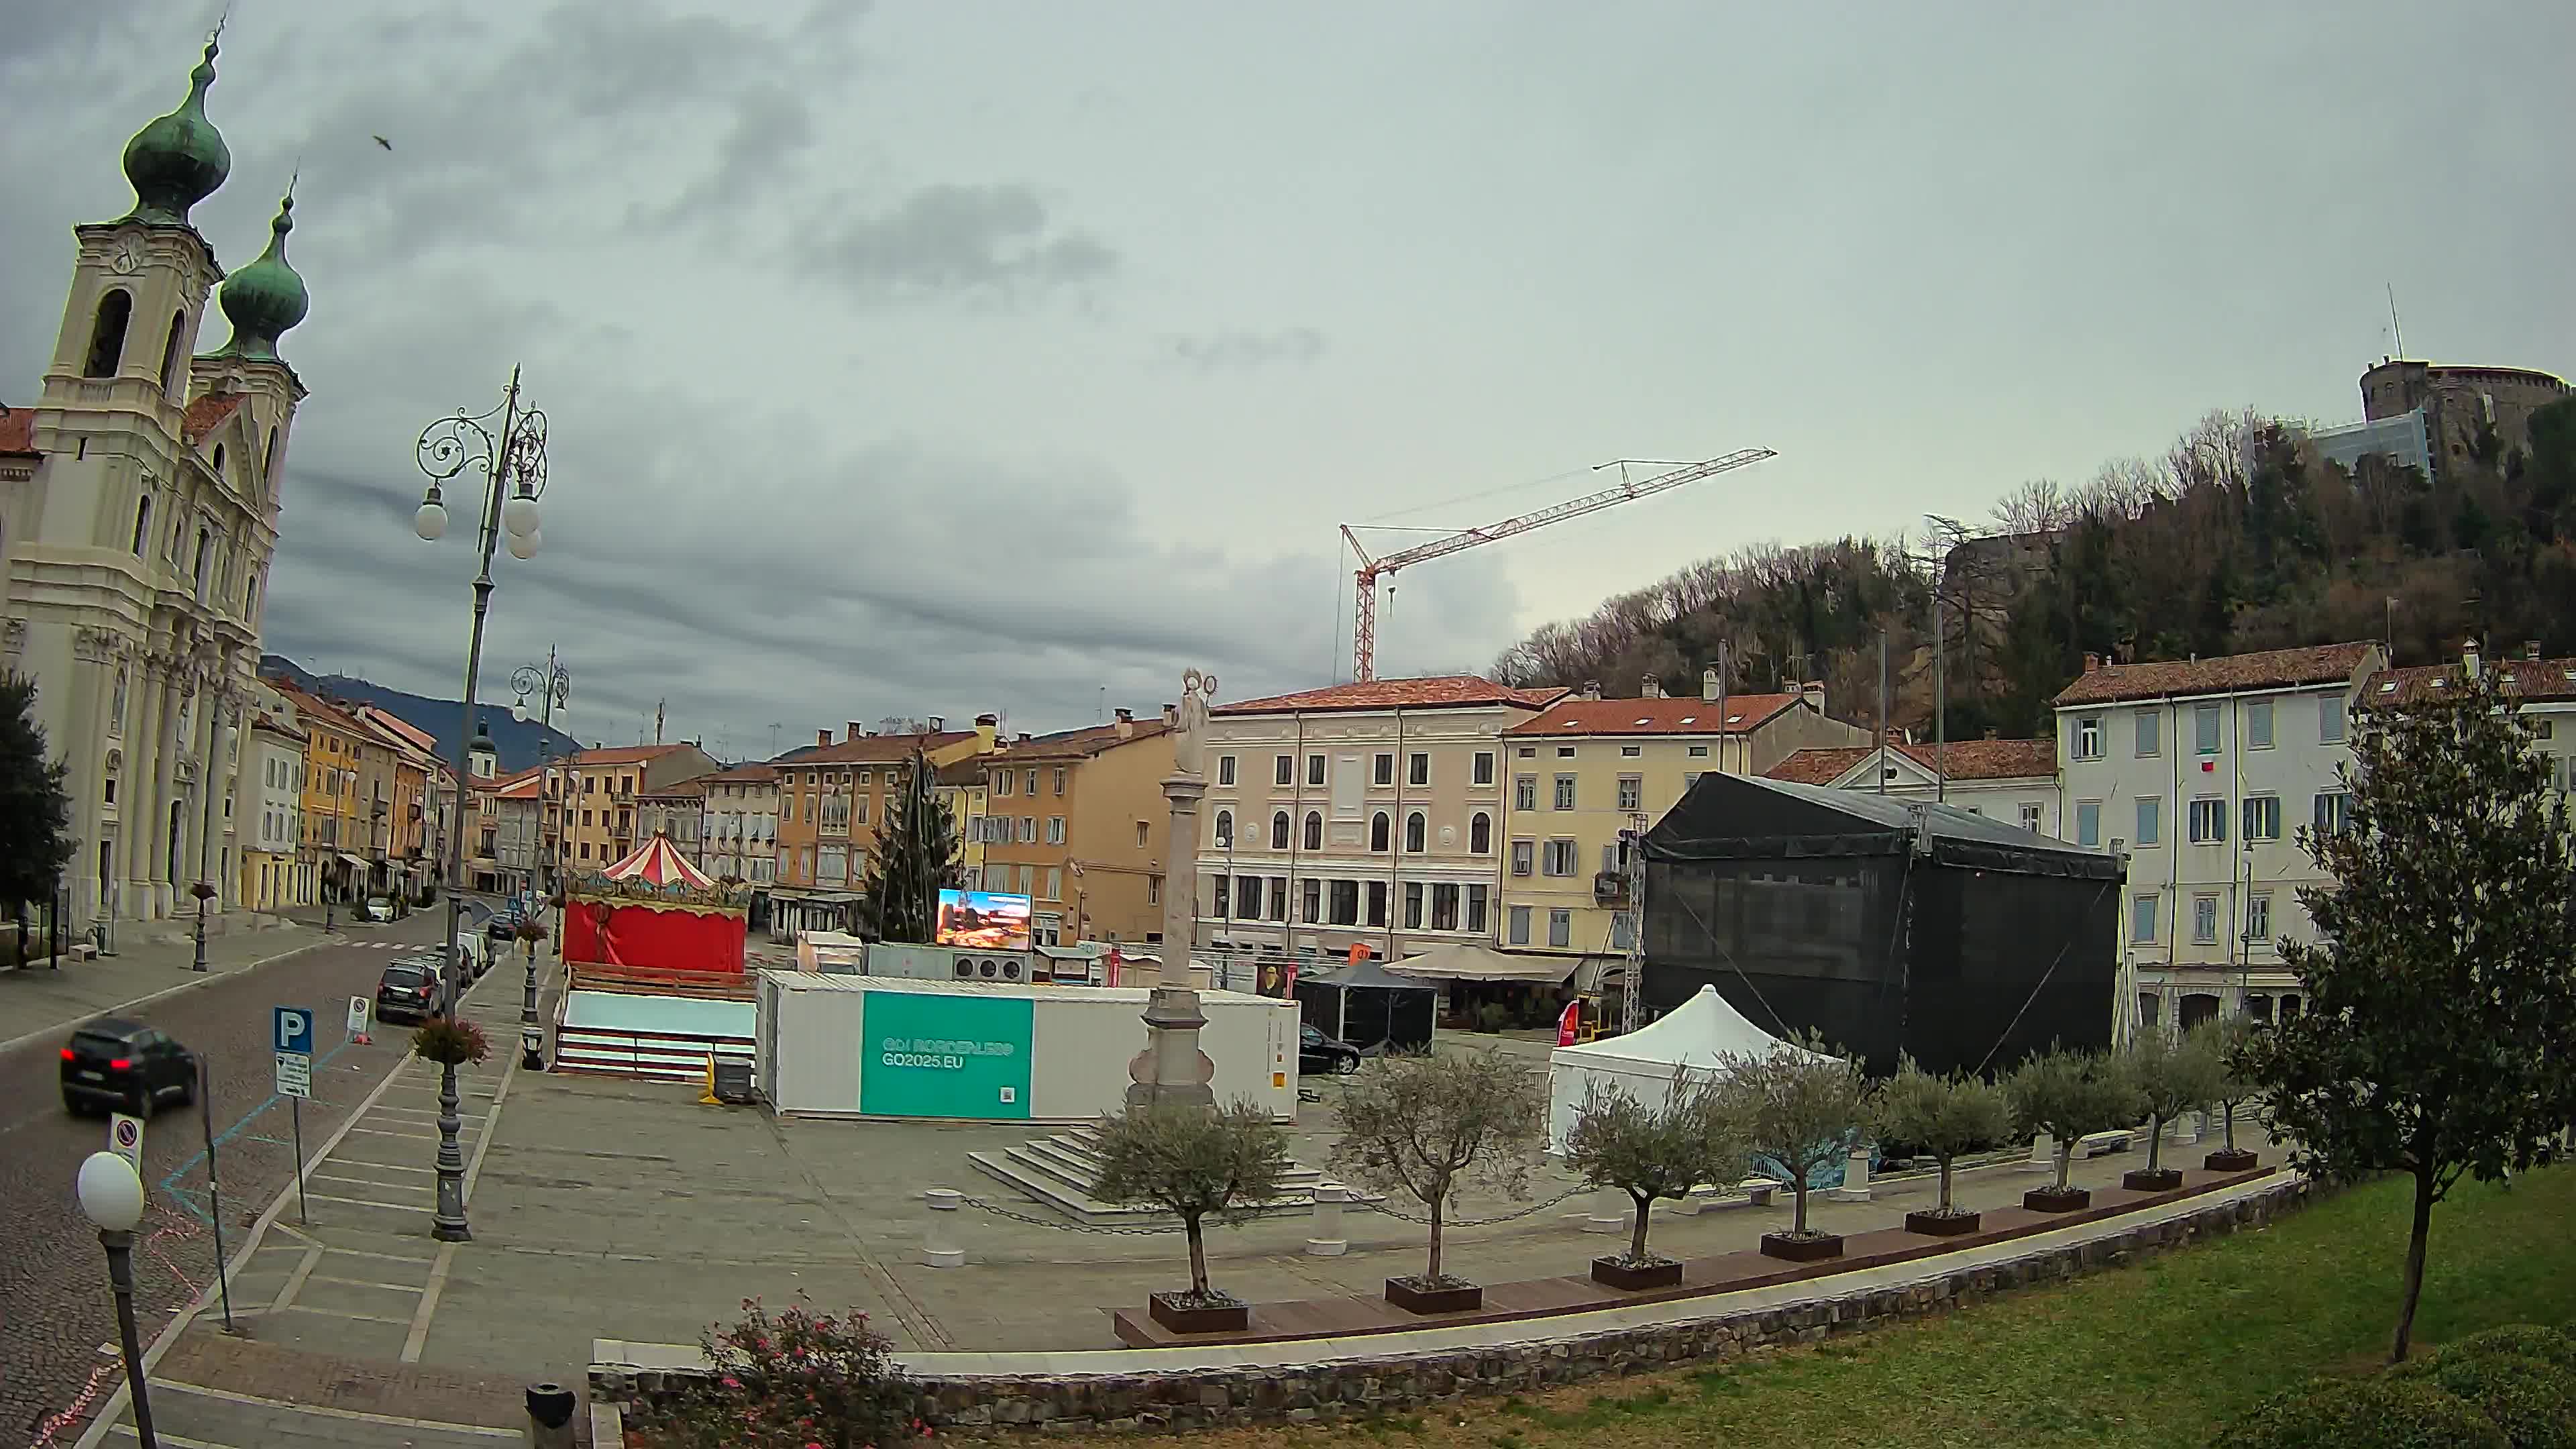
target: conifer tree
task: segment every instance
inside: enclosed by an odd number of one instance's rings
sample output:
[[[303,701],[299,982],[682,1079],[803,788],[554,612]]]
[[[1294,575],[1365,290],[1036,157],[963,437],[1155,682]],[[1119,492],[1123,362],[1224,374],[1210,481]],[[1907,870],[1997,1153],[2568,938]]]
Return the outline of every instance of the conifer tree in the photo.
[[[891,942],[925,944],[934,939],[939,891],[960,886],[963,880],[962,851],[956,821],[935,788],[934,769],[918,750],[909,765],[903,787],[877,845],[871,853],[862,889],[862,912],[879,939]]]
[[[19,955],[24,958],[25,907],[32,902],[52,902],[71,852],[69,799],[64,786],[66,766],[50,757],[45,735],[34,714],[37,690],[32,678],[11,674],[0,678],[0,902],[8,903],[19,926]]]

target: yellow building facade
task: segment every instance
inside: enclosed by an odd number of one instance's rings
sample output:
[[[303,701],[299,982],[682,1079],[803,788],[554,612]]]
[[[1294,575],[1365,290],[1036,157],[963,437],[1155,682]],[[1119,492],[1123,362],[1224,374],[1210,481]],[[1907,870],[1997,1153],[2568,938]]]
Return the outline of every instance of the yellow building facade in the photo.
[[[1500,735],[1505,752],[1503,905],[1496,942],[1506,952],[1551,955],[1605,966],[1628,950],[1631,921],[1625,836],[1649,829],[1704,773],[1758,774],[1801,748],[1868,744],[1870,731],[1825,716],[1820,692],[1717,697],[1712,683],[1700,698],[1562,699]]]

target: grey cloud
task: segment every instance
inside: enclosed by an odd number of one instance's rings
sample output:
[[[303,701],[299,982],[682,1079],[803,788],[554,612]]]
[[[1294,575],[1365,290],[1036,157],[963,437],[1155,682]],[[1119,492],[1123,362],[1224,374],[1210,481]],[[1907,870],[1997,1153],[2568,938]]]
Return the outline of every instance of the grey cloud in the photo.
[[[843,281],[859,291],[910,295],[956,291],[1007,297],[1102,279],[1117,269],[1118,254],[1091,233],[1058,227],[1034,188],[1016,183],[961,184],[943,183],[918,188],[888,210],[860,212],[855,198],[842,198],[843,214],[822,224],[823,252]]]
[[[1321,357],[1326,347],[1324,335],[1316,329],[1299,327],[1272,332],[1229,330],[1206,334],[1173,336],[1165,339],[1166,357],[1204,376],[1225,371],[1254,369],[1274,364],[1310,364]]]

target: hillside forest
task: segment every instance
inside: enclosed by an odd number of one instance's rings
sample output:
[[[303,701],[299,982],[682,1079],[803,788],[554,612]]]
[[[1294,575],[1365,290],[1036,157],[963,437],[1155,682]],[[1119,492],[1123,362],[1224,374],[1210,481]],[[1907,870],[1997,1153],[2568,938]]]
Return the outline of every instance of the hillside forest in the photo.
[[[1832,714],[1867,724],[1878,714],[1882,632],[1886,639],[1889,725],[1931,738],[1936,697],[1946,699],[1947,737],[2040,737],[2050,728],[2049,700],[2082,670],[2086,652],[2124,661],[2175,659],[2363,639],[2388,639],[2400,665],[2454,658],[2467,637],[2515,653],[2534,641],[2550,656],[2576,653],[2576,397],[2533,413],[2527,448],[2484,433],[2470,456],[2444,460],[2437,477],[2373,456],[2349,471],[2316,455],[2298,424],[2250,411],[2213,411],[2185,430],[2161,456],[2113,460],[2082,485],[2030,480],[1997,502],[1988,521],[1929,518],[1912,534],[1740,548],[1603,603],[1584,619],[1544,624],[1495,660],[1493,678],[1514,685],[1599,683],[1608,696],[1637,696],[1650,676],[1674,692],[1696,692],[1704,668],[1725,657],[1732,691],[1756,692],[1821,680]]]

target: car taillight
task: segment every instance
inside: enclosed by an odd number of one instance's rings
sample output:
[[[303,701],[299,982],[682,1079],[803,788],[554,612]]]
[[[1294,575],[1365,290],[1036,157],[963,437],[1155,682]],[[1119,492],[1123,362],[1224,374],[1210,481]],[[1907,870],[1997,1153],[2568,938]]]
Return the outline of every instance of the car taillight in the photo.
[[[77,1060],[77,1053],[72,1049],[67,1047],[61,1050],[61,1060],[65,1062],[72,1062]]]
[[[417,994],[421,997],[426,998],[431,995],[431,988],[425,985],[417,988]]]
[[[133,1064],[131,1058],[119,1057],[110,1060],[107,1064],[109,1070],[122,1072],[131,1069]]]

